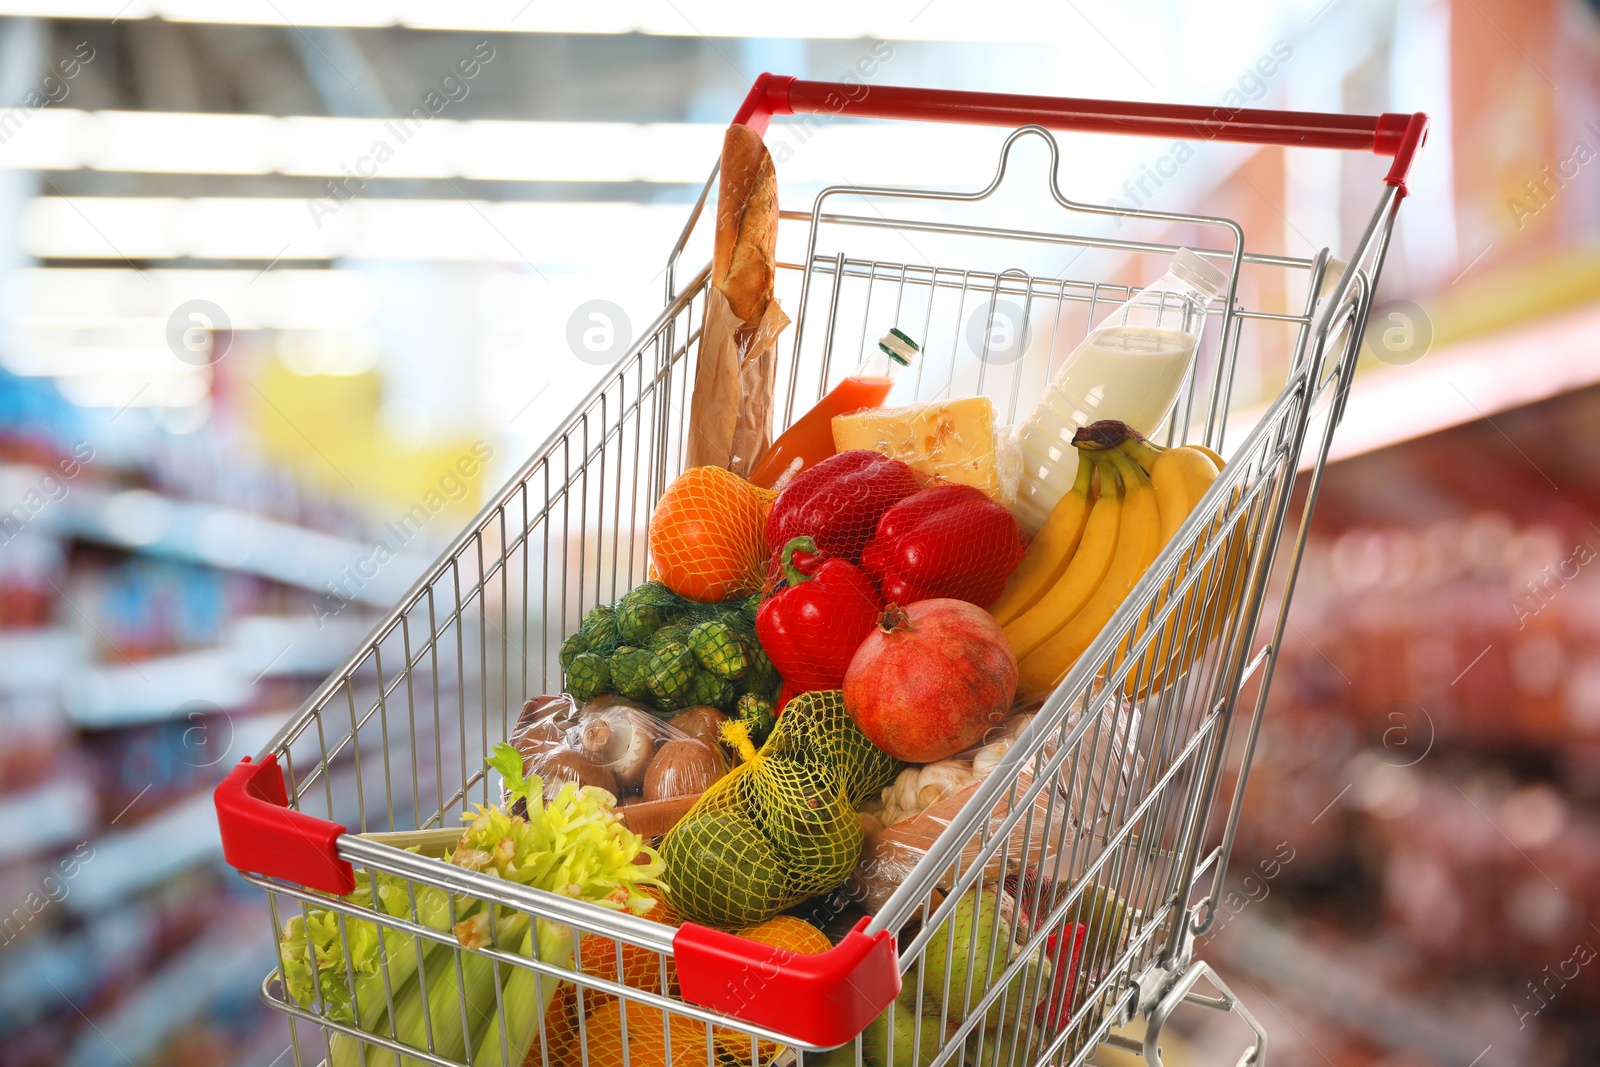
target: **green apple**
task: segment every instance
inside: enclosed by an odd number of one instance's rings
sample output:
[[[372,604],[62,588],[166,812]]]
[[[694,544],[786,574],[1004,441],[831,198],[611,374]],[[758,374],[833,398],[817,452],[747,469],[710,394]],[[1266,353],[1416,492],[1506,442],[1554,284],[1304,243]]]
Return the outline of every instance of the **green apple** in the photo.
[[[967,1006],[982,1001],[993,979],[1014,961],[1019,948],[1012,940],[1012,901],[1008,895],[988,888],[977,891],[969,889],[927,944],[923,953],[924,1011],[936,1014],[942,999],[950,1020],[960,1022]],[[1037,953],[1011,980],[1002,1011],[998,1004],[991,1006],[983,1029],[1014,1025],[1049,989],[1049,962],[1042,953]],[[915,972],[907,977],[907,984],[914,986]]]
[[[914,997],[902,996],[890,1009],[869,1024],[863,1036],[863,1051],[868,1067],[924,1067],[934,1061],[944,1045],[944,1033],[936,1016],[916,1016]],[[892,1031],[893,1058],[890,1062],[890,1036]],[[892,1027],[888,1018],[893,1015]]]
[[[863,1033],[861,1040],[863,1067],[925,1067],[937,1057],[944,1044],[944,1033],[936,1016],[918,1016],[915,1011],[914,990],[902,993],[890,1008],[870,1023]],[[806,1057],[807,1067],[856,1067],[856,1043],[852,1041],[828,1052]],[[891,1030],[893,1058],[890,1062]]]

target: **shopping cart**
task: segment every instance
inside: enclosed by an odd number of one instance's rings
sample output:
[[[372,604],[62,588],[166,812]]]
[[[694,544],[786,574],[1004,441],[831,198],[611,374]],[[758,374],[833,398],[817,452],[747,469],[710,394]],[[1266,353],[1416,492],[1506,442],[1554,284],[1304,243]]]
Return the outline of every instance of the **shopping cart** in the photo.
[[[524,968],[574,989],[579,1025],[564,1045],[541,1024],[529,1064],[726,1064],[808,1059],[845,1041],[828,1063],[894,1065],[1083,1063],[1102,1042],[1133,1048],[1159,1066],[1162,1024],[1182,1004],[1236,1012],[1255,1034],[1240,1063],[1264,1063],[1266,1033],[1193,949],[1213,920],[1310,515],[1408,172],[1427,129],[1424,114],[1366,117],[1126,103],[824,83],[762,75],[735,119],[766,135],[770,115],[796,113],[1009,126],[994,181],[974,192],[832,185],[805,212],[782,212],[782,234],[805,226],[804,258],[780,264],[780,289],[796,323],[779,355],[780,423],[800,415],[894,325],[922,341],[916,399],[985,392],[1014,420],[1039,394],[1057,357],[1183,241],[1229,273],[1227,293],[1210,307],[1199,358],[1166,431],[1169,442],[1202,439],[1230,459],[1204,500],[965,807],[883,905],[822,956],[796,957],[690,924],[677,929],[514,885],[397,847],[396,831],[453,828],[470,806],[499,799],[483,758],[510,731],[526,696],[560,688],[555,648],[590,606],[611,601],[647,575],[644,531],[653,502],[681,466],[688,397],[710,268],[680,284],[678,266],[702,218],[714,171],[668,261],[666,306],[615,366],[260,755],[237,766],[216,793],[226,859],[266,893],[274,942],[287,919],[314,908],[404,934],[405,951],[442,943],[458,965],[469,950],[418,919],[415,896],[424,886],[484,899],[605,939],[604,960],[580,951],[569,971],[486,947],[498,971]],[[1226,218],[1084,204],[1061,193],[1052,129],[1367,151],[1394,157],[1375,210],[1342,270],[1325,249],[1308,258],[1247,251],[1241,226]],[[376,1062],[457,1062],[339,1022],[323,1002],[299,1003],[284,990],[281,958],[261,988],[267,1004],[290,1018],[296,1064],[314,1062],[341,1036],[365,1041]],[[1022,226],[985,219],[1018,146],[1035,138],[1049,151],[1048,207]],[[1232,408],[1242,338],[1260,352],[1282,334],[1282,387],[1249,427]],[[623,1060],[586,1041],[584,1019],[612,996],[659,1010],[660,1030],[623,1036]],[[1310,475],[1275,620],[1265,619],[1268,581],[1304,454]],[[410,887],[410,914],[332,898],[381,875]],[[1243,306],[1241,273],[1269,274],[1298,311]],[[1023,343],[997,358],[993,320],[1020,307]],[[650,980],[619,984],[624,952],[651,954]],[[1005,887],[1011,908],[973,908],[979,890]],[[1242,580],[1237,599],[1194,585]],[[1119,270],[1133,285],[1089,280]],[[1121,1029],[1142,1015],[1142,1042]]]

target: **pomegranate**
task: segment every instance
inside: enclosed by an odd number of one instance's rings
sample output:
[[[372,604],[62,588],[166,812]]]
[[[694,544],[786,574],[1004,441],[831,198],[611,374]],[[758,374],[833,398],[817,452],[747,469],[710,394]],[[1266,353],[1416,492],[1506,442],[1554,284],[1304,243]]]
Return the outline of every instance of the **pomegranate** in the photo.
[[[978,744],[986,732],[1004,719],[1012,704],[1017,684],[1017,662],[1004,632],[985,610],[963,600],[936,597],[903,607],[891,603],[854,654],[842,685],[845,707],[864,734],[883,751],[905,762],[925,763],[943,759]]]

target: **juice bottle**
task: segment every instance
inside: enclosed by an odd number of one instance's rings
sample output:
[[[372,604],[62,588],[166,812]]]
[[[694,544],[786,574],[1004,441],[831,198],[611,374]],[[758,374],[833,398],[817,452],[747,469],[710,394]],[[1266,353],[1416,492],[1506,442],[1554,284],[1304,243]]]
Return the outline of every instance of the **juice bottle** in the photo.
[[[758,461],[748,480],[758,486],[769,489],[799,459],[802,470],[835,454],[831,420],[836,416],[881,406],[892,388],[894,372],[908,364],[918,350],[916,343],[898,329],[893,329],[879,344],[879,352],[872,355],[778,437]]]
[[[1137,293],[1094,326],[1084,341],[1069,355],[1017,435],[1025,464],[1013,512],[1031,534],[1039,529],[1054,506],[1072,487],[1079,462],[1070,441],[1078,427],[1103,419],[1117,419],[1150,436],[1162,426],[1174,406],[1197,349],[1208,303],[1226,287],[1227,275],[1188,249],[1179,249],[1163,278]]]

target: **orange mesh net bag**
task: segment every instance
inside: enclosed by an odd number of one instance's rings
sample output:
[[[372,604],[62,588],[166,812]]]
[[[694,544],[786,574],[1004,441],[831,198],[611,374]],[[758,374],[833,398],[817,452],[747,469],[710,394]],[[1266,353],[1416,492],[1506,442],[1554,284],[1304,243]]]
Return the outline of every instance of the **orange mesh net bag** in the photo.
[[[586,1018],[583,1030],[571,1038],[563,1064],[583,1063],[582,1052],[587,1050],[589,1067],[699,1067],[707,1062],[710,1043],[704,1024],[636,1002],[612,999]]]
[[[651,518],[648,539],[654,573],[675,593],[693,601],[712,602],[752,593],[762,588],[767,558],[764,515],[771,496],[728,470],[704,465],[684,471],[664,492]]]

